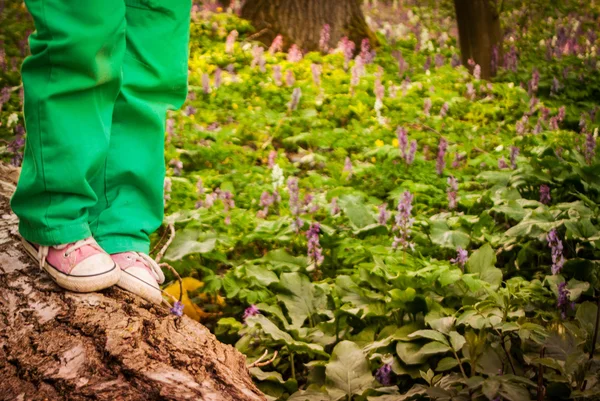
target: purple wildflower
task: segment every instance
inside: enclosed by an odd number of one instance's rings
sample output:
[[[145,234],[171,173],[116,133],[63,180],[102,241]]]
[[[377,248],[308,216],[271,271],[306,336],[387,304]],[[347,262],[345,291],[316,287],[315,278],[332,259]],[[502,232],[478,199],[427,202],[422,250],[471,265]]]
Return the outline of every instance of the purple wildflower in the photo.
[[[445,102],[442,107],[439,114],[442,118],[446,117],[447,113],[449,109],[449,103],[447,102]]]
[[[280,86],[282,85],[282,67],[279,65],[274,65],[273,68],[273,78],[275,85]]]
[[[179,160],[175,159],[173,159],[169,161],[169,165],[173,167],[173,174],[176,176],[180,176],[182,172],[183,167],[183,163]]]
[[[361,50],[360,55],[363,60],[364,60],[365,64],[369,64],[373,62],[375,56],[375,52],[371,50],[369,39],[366,38],[362,40],[361,45]]]
[[[293,44],[288,51],[287,61],[292,62],[297,62],[301,60],[302,60],[303,55],[299,48],[296,44]]]
[[[250,317],[251,317],[261,313],[256,305],[251,305],[247,308],[246,308],[243,315],[243,319],[244,321]]]
[[[283,51],[283,39],[282,35],[277,35],[274,39],[272,43],[269,48],[269,53],[272,54]]]
[[[277,151],[273,150],[272,149],[269,153],[268,158],[268,167],[272,169],[273,168],[275,164],[275,160],[277,156]]]
[[[542,184],[539,189],[540,193],[540,202],[546,205],[547,205],[551,202],[550,188],[547,184]]]
[[[476,96],[476,92],[473,84],[469,82],[466,85],[467,90],[466,95],[469,100],[474,100]]]
[[[528,126],[529,122],[529,117],[525,114],[516,124],[516,133],[519,135],[524,135],[527,131]]]
[[[593,134],[591,131],[586,133],[585,152],[584,150],[585,155],[586,163],[591,164],[596,152],[596,138],[598,134],[598,128],[596,128]]]
[[[214,84],[215,89],[217,89],[221,86],[222,80],[222,70],[219,68],[218,67],[215,71]]]
[[[529,83],[529,94],[531,95],[537,92],[539,87],[540,74],[537,68],[534,68],[532,75],[532,78]]]
[[[426,59],[424,66],[424,70],[426,71],[430,70],[432,62],[430,55]]]
[[[330,26],[329,24],[325,24],[322,29],[320,34],[319,47],[322,52],[326,53],[329,51],[330,31]]]
[[[491,64],[491,68],[492,74],[495,74],[497,71],[499,59],[499,50],[497,45],[495,45],[492,50]]]
[[[563,122],[566,116],[566,108],[565,106],[561,106],[558,111],[557,118],[558,122]]]
[[[447,148],[448,144],[446,139],[443,137],[441,137],[440,140],[438,147],[438,152],[437,156],[436,169],[438,175],[442,175],[443,171],[445,167],[445,155]]]
[[[501,169],[506,169],[508,168],[508,164],[506,162],[504,158],[504,156],[502,156],[498,161],[498,168]]]
[[[210,82],[210,78],[208,74],[206,73],[205,72],[202,76],[202,85],[203,91],[206,95],[207,94],[211,92]]]
[[[344,165],[343,172],[344,172],[348,173],[348,177],[349,179],[352,174],[353,170],[352,163],[350,157],[346,157]]]
[[[390,386],[392,383],[392,368],[391,364],[386,364],[377,369],[377,370],[375,374],[376,379],[380,383],[385,386]]]
[[[552,261],[553,263],[551,268],[552,274],[556,275],[561,271],[563,267],[565,262],[563,254],[563,246],[562,242],[558,237],[557,233],[555,229],[554,229],[548,233],[547,238],[548,245],[551,249]]]
[[[184,305],[182,302],[178,301],[176,301],[170,309],[170,313],[179,317],[180,317],[183,315]]]
[[[474,67],[473,71],[473,75],[476,80],[480,80],[481,78],[481,68],[479,64],[476,64]]]
[[[551,88],[551,94],[556,95],[562,88],[562,86],[559,80],[555,77],[553,77],[553,82]]]
[[[410,146],[410,148],[405,160],[408,165],[411,165],[414,161],[417,148],[417,142],[416,140],[412,140]]]
[[[261,193],[260,201],[259,205],[263,208],[258,214],[259,217],[264,218],[268,215],[269,207],[272,206],[275,201],[275,196],[274,196],[267,191],[263,191],[262,195]]]
[[[255,45],[252,50],[253,59],[251,63],[251,68],[258,66],[260,71],[264,73],[266,71],[265,66],[264,50],[263,46]]]
[[[321,77],[322,69],[321,65],[312,63],[314,64],[311,64],[311,69],[313,81],[316,86],[320,86],[321,82],[320,77]]]
[[[300,220],[299,216],[301,212],[301,206],[299,198],[299,192],[298,179],[294,177],[289,177],[287,182],[287,186],[289,195],[289,208],[293,217],[296,218],[295,219],[293,224],[297,233],[302,225],[302,220]]]
[[[429,117],[430,115],[430,111],[432,106],[432,102],[430,98],[426,98],[424,102],[424,107],[423,111],[425,115]]]
[[[166,207],[167,200],[168,202],[171,198],[170,194],[172,190],[172,182],[170,178],[165,176],[163,188],[163,194],[164,204]]]
[[[317,266],[321,265],[325,257],[322,254],[322,249],[319,241],[320,225],[317,221],[311,224],[309,229],[306,234],[308,241],[307,245],[308,251],[308,255],[309,259],[313,261]]]
[[[517,167],[516,159],[520,152],[518,147],[512,146],[511,145],[510,154],[510,161],[512,169],[516,169]]]
[[[559,130],[558,120],[558,116],[553,116],[555,117],[550,118],[549,122],[549,126],[550,130],[554,131]]]
[[[567,284],[566,282],[562,282],[558,284],[558,288],[557,307],[560,310],[562,319],[566,319],[568,310],[575,310],[575,303],[570,301],[570,291],[566,288]]]
[[[411,217],[413,196],[409,191],[405,191],[398,205],[398,212],[395,217],[395,223],[393,227],[393,231],[397,231],[399,234],[394,236],[394,240],[392,246],[395,250],[401,244],[405,251],[407,248],[414,249],[414,244],[409,241],[412,226],[414,222],[414,218]]]
[[[406,160],[408,148],[408,134],[407,130],[403,127],[398,127],[396,131],[396,133],[398,141],[399,148],[401,152],[402,156],[402,158]]]
[[[459,56],[457,54],[453,54],[452,57],[451,62],[451,66],[454,68],[456,68],[462,64],[462,63]]]
[[[451,176],[449,176],[447,182],[448,184],[447,193],[449,205],[449,209],[452,210],[456,208],[457,206],[458,182],[455,177]]]
[[[438,53],[435,57],[435,62],[436,68],[440,68],[444,65],[445,61],[444,57],[442,54]]]
[[[468,259],[468,251],[463,249],[462,247],[458,247],[457,250],[457,254],[456,258],[451,259],[450,261],[455,264],[456,264],[462,268],[460,269],[463,269]]]
[[[387,204],[383,204],[378,207],[379,211],[378,216],[378,223],[381,225],[386,225],[389,218],[390,218],[390,214],[387,210]]]
[[[291,70],[287,70],[286,75],[286,85],[289,87],[293,86],[295,82],[295,76],[293,71]]]
[[[340,48],[344,55],[344,61],[345,59],[344,68],[347,69],[350,61],[353,57],[355,48],[355,44],[346,37],[343,37],[340,41],[338,45],[338,48]]]
[[[226,42],[225,48],[225,52],[230,54],[234,52],[234,48],[235,40],[236,40],[238,36],[238,32],[236,30],[232,30],[227,37]]]
[[[295,87],[297,88],[294,88],[290,102],[288,104],[288,108],[291,112],[292,111],[296,110],[300,100],[302,93],[301,89],[299,87]]]

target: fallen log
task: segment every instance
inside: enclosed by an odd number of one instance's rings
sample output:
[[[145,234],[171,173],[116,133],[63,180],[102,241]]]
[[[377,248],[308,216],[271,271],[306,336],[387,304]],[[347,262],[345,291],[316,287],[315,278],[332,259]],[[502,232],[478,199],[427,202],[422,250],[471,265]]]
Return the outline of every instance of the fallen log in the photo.
[[[154,305],[115,287],[99,293],[79,294],[64,291],[38,269],[20,248],[17,233],[17,217],[10,211],[9,198],[13,191],[18,172],[0,163],[0,400],[133,400],[154,400],[261,401],[267,399],[254,385],[247,370],[245,357],[232,347],[221,343],[203,325],[186,317],[179,318],[169,313],[167,308]]]

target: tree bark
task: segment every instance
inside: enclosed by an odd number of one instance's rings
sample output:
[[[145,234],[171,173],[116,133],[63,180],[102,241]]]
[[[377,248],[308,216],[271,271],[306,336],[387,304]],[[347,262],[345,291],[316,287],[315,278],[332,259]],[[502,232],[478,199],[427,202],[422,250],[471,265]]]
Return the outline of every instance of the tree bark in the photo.
[[[0,164],[0,400],[107,400],[156,400],[265,401],[265,397],[254,385],[245,364],[245,357],[232,347],[221,343],[202,325],[186,317],[178,318],[170,314],[166,308],[153,305],[117,288],[108,289],[101,293],[79,294],[67,292],[59,288],[28,259],[18,244],[17,231],[17,218],[9,211],[8,198],[14,189],[16,172]]]
[[[489,79],[496,75],[497,65],[501,59],[502,51],[502,34],[498,9],[497,6],[497,0],[454,0],[459,33],[459,38],[462,62],[467,67],[472,69],[468,62],[470,58],[480,65],[482,78]],[[497,49],[496,60],[496,66],[493,65],[494,49]]]
[[[339,40],[345,36],[355,43],[358,50],[363,39],[367,38],[374,47],[377,43],[377,39],[366,23],[360,0],[246,0],[241,11],[241,16],[251,21],[258,32],[255,38],[269,46],[278,33],[284,37],[284,45],[287,49],[293,44],[298,45],[302,50],[309,51],[319,50],[319,42],[322,29],[325,24],[330,24],[330,33],[329,48],[335,48]]]

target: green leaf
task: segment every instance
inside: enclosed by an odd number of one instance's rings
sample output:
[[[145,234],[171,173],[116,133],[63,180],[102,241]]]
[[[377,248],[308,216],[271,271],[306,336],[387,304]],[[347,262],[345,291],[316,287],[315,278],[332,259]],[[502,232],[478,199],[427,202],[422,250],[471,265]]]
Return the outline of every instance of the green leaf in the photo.
[[[246,271],[247,277],[257,281],[261,285],[266,287],[275,282],[279,281],[277,275],[263,266],[257,265],[250,265],[246,267]]]
[[[449,333],[451,345],[452,345],[453,350],[457,352],[460,351],[466,342],[466,339],[462,335],[455,331],[453,331]]]
[[[502,271],[495,267],[496,257],[493,249],[489,244],[485,244],[471,255],[468,260],[466,266],[466,271],[469,273],[478,273],[480,278],[484,281],[488,282],[495,289],[499,287],[502,281]]]
[[[588,338],[592,338],[595,328],[595,323],[597,312],[597,305],[591,302],[587,301],[579,305],[576,312],[576,317],[581,327],[585,329],[588,334]]]
[[[373,215],[365,205],[364,205],[362,196],[356,195],[344,195],[339,199],[338,203],[340,207],[346,215],[354,229],[361,229],[373,224],[377,223],[377,222]]]
[[[436,371],[445,371],[450,370],[458,366],[458,361],[453,357],[446,357],[442,359],[441,359],[438,364],[436,368]]]
[[[287,290],[287,293],[277,295],[277,298],[286,306],[289,315],[292,321],[292,327],[298,329],[302,327],[306,319],[311,317],[320,310],[325,308],[327,300],[326,294],[320,288],[316,286],[304,275],[297,273],[282,273],[280,280],[280,285]]]
[[[466,249],[470,242],[470,238],[468,234],[459,230],[451,230],[445,221],[441,220],[437,220],[432,223],[431,234],[431,241],[435,244],[441,247],[455,250],[459,247]]]
[[[429,356],[450,351],[451,349],[448,345],[435,341],[426,344],[422,346],[417,343],[400,342],[397,342],[396,351],[401,360],[408,365],[415,365],[425,363]]]
[[[444,344],[449,345],[448,341],[444,335],[440,332],[433,330],[419,330],[407,336],[410,338],[426,338],[431,340],[438,341]]]
[[[328,354],[324,352],[323,347],[317,344],[308,343],[297,341],[289,334],[281,330],[265,316],[259,314],[246,319],[246,324],[248,328],[252,328],[257,325],[261,327],[264,333],[270,337],[275,341],[284,345],[286,345],[292,350],[299,353],[315,354],[323,356],[328,356]]]
[[[165,260],[174,261],[179,260],[188,255],[200,253],[201,254],[211,252],[215,247],[217,238],[201,232],[199,229],[185,229],[177,232],[173,241],[169,247],[164,257]]]
[[[334,347],[330,361],[326,366],[327,387],[328,391],[335,390],[340,390],[350,399],[354,395],[361,395],[366,390],[370,388],[374,385],[374,379],[369,368],[369,364],[367,359],[358,345],[350,341],[342,341]]]

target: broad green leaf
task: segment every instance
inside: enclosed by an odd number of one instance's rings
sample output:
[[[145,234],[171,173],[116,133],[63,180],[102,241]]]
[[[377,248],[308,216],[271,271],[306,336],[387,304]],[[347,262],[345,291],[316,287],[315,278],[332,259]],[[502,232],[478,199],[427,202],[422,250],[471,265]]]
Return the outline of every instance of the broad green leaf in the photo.
[[[355,395],[361,395],[366,390],[370,388],[374,385],[374,379],[370,370],[368,362],[360,347],[356,344],[350,341],[342,341],[337,344],[333,350],[330,361],[326,366],[327,387],[328,391],[335,390],[340,390],[349,398]]]
[[[448,341],[444,335],[440,332],[433,330],[419,330],[407,336],[410,338],[426,338],[432,340],[438,341],[444,344],[449,345]]]
[[[453,331],[449,333],[451,345],[452,345],[453,350],[457,352],[460,351],[466,342],[466,339],[462,335],[455,331]]]
[[[198,229],[185,229],[177,232],[173,241],[169,247],[164,257],[165,260],[174,261],[179,260],[188,255],[193,254],[211,252],[215,247],[217,239],[214,235],[207,234],[202,232]]]
[[[306,319],[311,317],[320,310],[325,308],[327,301],[326,295],[320,288],[316,286],[305,276],[298,273],[282,273],[280,280],[280,285],[287,290],[287,293],[279,294],[276,296],[285,305],[292,322],[292,327],[297,329],[303,326]]]
[[[488,244],[486,244],[471,254],[466,265],[466,271],[469,273],[478,273],[480,278],[484,281],[488,282],[494,288],[498,288],[502,281],[502,271],[495,267],[496,257],[493,248]]]
[[[356,195],[344,195],[339,200],[338,204],[348,218],[354,229],[361,229],[373,224],[377,223],[376,219],[363,202],[362,196]]]
[[[439,361],[437,367],[436,366],[436,371],[441,371],[439,372],[450,370],[458,366],[458,361],[453,357],[445,357]]]
[[[464,249],[467,248],[470,242],[470,238],[468,234],[459,230],[451,230],[445,221],[441,220],[437,220],[432,223],[431,230],[431,242],[444,248],[449,248],[454,250],[460,247]]]
[[[279,280],[276,274],[269,270],[265,266],[257,265],[250,265],[246,267],[246,273],[248,277],[256,281],[260,284],[266,287],[275,282],[279,281]]]

